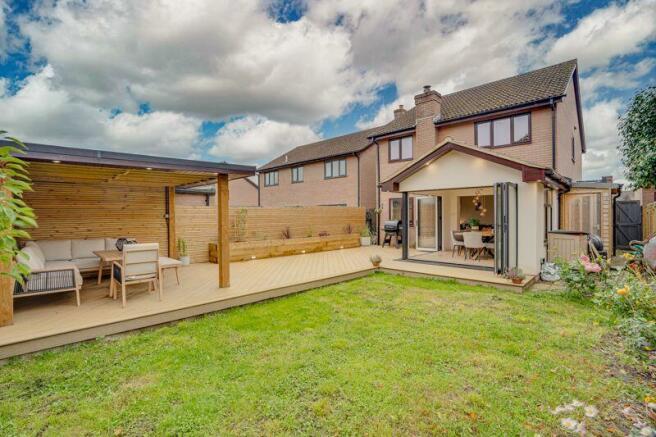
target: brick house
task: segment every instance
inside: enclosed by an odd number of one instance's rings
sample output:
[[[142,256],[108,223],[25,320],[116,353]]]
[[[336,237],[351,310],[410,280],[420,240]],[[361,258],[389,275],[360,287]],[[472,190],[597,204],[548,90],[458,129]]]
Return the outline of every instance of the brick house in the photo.
[[[467,155],[467,163],[462,162],[464,171],[469,171],[470,160],[480,159],[548,178],[530,190],[540,191],[530,208],[539,208],[539,230],[535,245],[546,245],[545,231],[558,228],[560,221],[559,194],[567,191],[582,177],[582,154],[586,152],[577,62],[570,61],[467,89],[443,95],[427,86],[415,98],[415,107],[408,109],[401,107],[394,110],[394,119],[382,126],[297,147],[259,168],[261,206],[322,205],[360,206],[377,211],[379,234],[384,220],[401,219],[403,202],[398,179],[391,185],[386,182],[419,162],[431,153],[440,154],[449,149],[452,165],[460,164],[451,155]],[[451,209],[442,211],[454,221],[434,246],[435,251],[454,248],[450,233],[472,218],[476,218],[484,225],[495,225],[493,184],[487,182],[477,188],[462,180],[463,191],[456,196],[455,188],[437,195],[440,187],[409,193],[407,233],[410,247],[421,247],[416,240],[420,235],[415,227],[427,205],[432,205],[431,196],[445,202],[451,202]],[[535,272],[538,260],[545,259],[546,247],[531,248],[534,260],[527,269]],[[422,219],[436,221],[441,211],[429,213],[437,217]],[[434,149],[447,145],[440,153]],[[468,204],[474,204],[477,208],[472,211]],[[501,175],[504,171],[499,168],[494,170]]]
[[[257,184],[257,179],[253,179],[246,177],[235,179],[229,181],[229,191],[230,189],[229,204],[230,207],[258,207],[259,190]],[[190,188],[180,188],[176,189],[176,204],[184,206],[212,206],[216,205],[216,200],[215,196],[216,190],[214,185],[206,185]]]

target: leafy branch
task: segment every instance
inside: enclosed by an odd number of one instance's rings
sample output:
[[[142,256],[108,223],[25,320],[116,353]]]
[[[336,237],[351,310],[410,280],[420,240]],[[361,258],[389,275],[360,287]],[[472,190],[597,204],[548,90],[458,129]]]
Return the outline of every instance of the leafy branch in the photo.
[[[22,283],[23,277],[29,274],[29,269],[24,263],[14,262],[19,256],[23,257],[18,248],[17,239],[29,239],[30,235],[25,229],[37,227],[34,211],[23,201],[23,192],[32,191],[31,182],[26,168],[28,164],[17,156],[25,153],[26,146],[19,140],[13,137],[6,136],[6,131],[0,130],[0,136],[10,144],[0,146],[0,264],[5,267],[0,271],[0,275],[8,275]]]

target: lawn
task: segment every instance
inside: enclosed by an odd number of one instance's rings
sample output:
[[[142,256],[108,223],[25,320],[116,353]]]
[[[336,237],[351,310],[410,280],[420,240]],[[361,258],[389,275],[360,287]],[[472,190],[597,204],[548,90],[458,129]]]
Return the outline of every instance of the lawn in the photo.
[[[434,280],[405,278],[378,273],[365,278],[117,338],[97,340],[24,359],[14,359],[0,369],[0,435],[25,434],[67,435],[92,434],[115,435],[170,434],[432,434],[562,434],[560,419],[568,415],[554,415],[551,410],[575,399],[599,409],[598,417],[585,420],[588,430],[604,433],[625,426],[618,412],[623,401],[644,398],[649,388],[625,371],[618,371],[616,363],[628,360],[608,323],[608,315],[593,306],[551,293],[515,294],[511,292]],[[567,413],[579,421],[584,411]]]

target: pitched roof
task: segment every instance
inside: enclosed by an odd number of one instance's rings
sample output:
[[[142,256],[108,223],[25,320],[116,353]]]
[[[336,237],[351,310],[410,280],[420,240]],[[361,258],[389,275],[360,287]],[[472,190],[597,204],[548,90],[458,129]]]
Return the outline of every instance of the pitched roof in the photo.
[[[370,144],[369,136],[376,132],[376,128],[361,131],[308,144],[296,147],[259,168],[259,170],[270,169],[278,167],[289,166],[299,163],[308,161],[324,159],[329,157],[354,153],[364,149]]]
[[[577,60],[571,60],[562,63],[448,94],[442,96],[441,116],[436,123],[456,120],[462,118],[539,102],[564,95],[570,79],[577,65]],[[289,166],[299,163],[358,152],[366,148],[371,142],[370,138],[414,128],[416,115],[414,107],[385,125],[297,147],[258,168],[262,170]]]
[[[571,60],[562,63],[499,80],[456,92],[443,96],[440,121],[447,121],[492,111],[505,109],[521,105],[533,103],[564,95],[568,84],[577,64],[577,60]]]

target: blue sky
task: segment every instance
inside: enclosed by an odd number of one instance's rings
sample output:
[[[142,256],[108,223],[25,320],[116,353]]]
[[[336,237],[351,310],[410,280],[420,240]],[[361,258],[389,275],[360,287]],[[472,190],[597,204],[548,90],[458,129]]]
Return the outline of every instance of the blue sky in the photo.
[[[0,30],[0,74],[4,88],[0,126],[25,140],[151,154],[261,164],[297,145],[384,123],[392,117],[392,109],[400,103],[412,106],[412,96],[428,83],[443,94],[573,58],[579,59],[583,92],[585,125],[589,150],[584,159],[584,178],[595,178],[608,173],[622,179],[615,148],[617,144],[616,120],[635,91],[656,81],[656,0],[553,2],[545,0],[504,1],[406,1],[402,8],[393,0],[287,1],[244,0],[237,9],[231,1],[199,0],[195,2],[106,0],[64,0],[52,1],[4,1]]]

